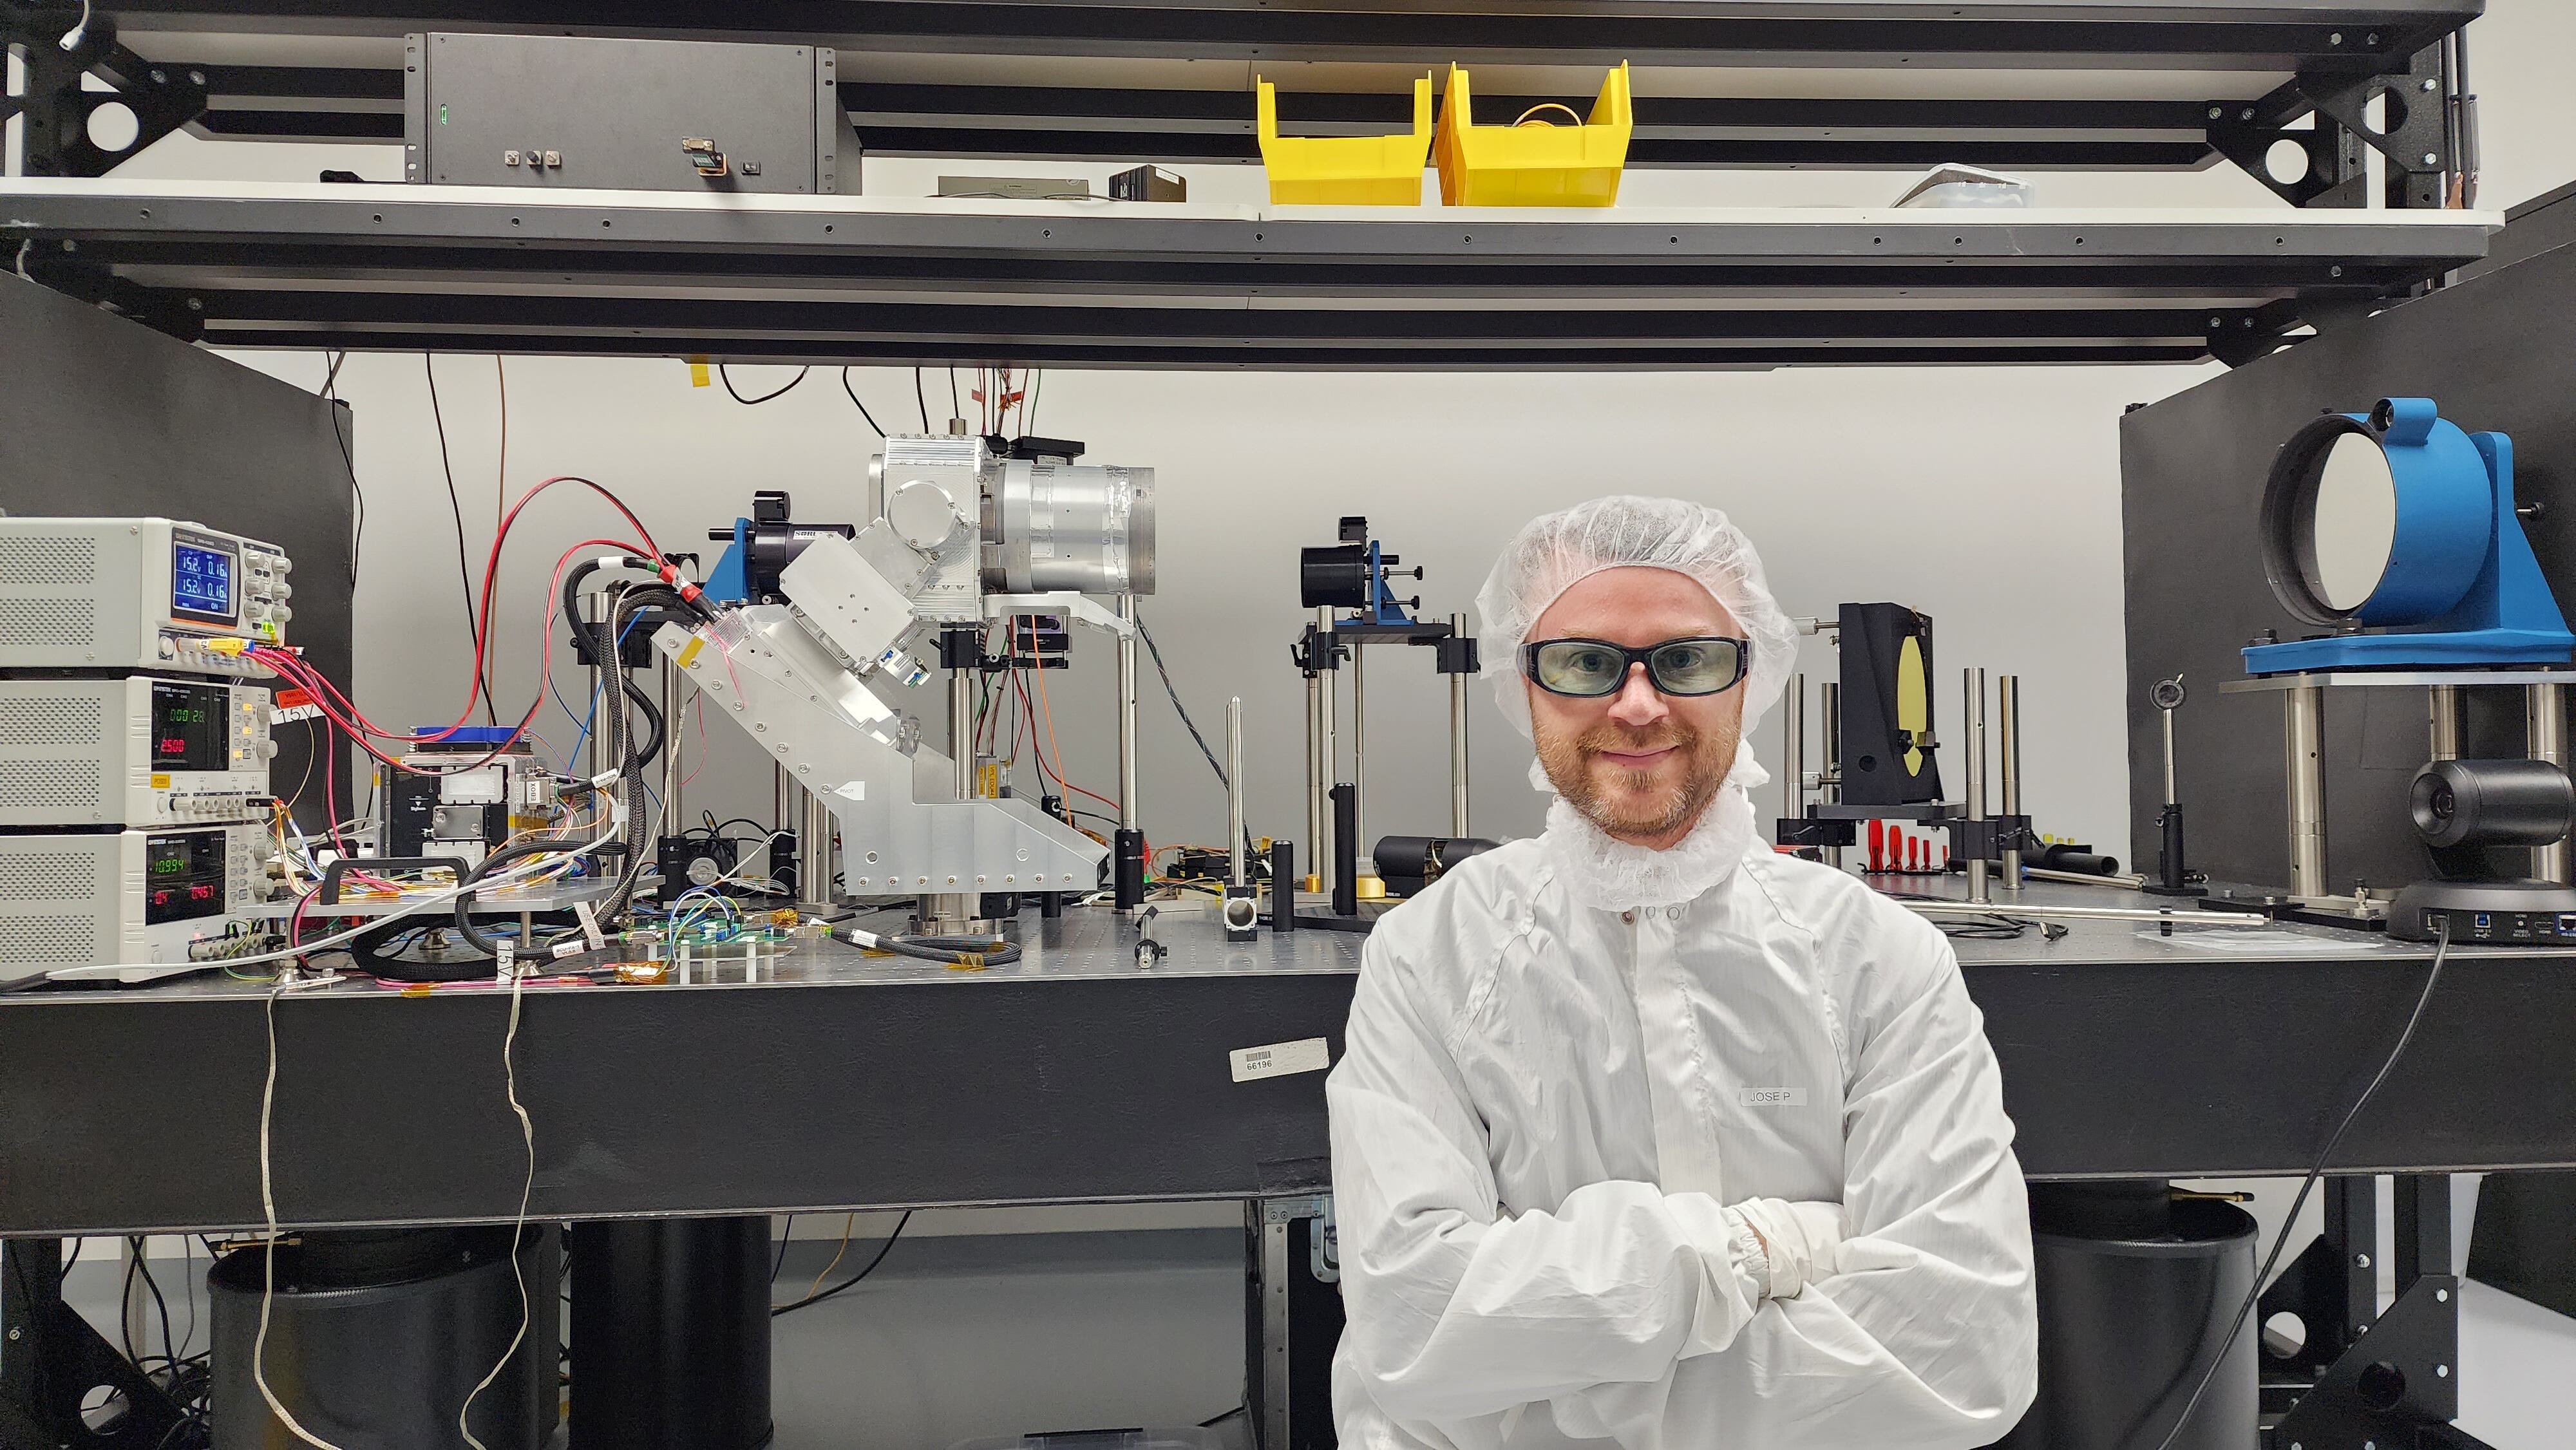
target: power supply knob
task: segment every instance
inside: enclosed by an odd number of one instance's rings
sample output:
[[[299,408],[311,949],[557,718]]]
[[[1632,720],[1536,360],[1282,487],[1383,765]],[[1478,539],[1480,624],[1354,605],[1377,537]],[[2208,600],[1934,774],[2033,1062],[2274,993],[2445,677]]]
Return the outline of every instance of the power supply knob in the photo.
[[[279,748],[277,743],[273,739],[260,742],[258,747],[263,760],[273,760],[278,753]]]

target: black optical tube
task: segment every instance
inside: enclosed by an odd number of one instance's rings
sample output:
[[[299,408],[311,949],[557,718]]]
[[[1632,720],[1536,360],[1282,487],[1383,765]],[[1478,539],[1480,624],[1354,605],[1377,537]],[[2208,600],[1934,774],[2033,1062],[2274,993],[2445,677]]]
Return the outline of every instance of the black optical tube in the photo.
[[[1140,829],[1122,827],[1115,832],[1113,839],[1113,875],[1114,903],[1121,910],[1142,906],[1145,892],[1146,858],[1146,840]]]
[[[1293,842],[1282,839],[1274,839],[1269,855],[1269,867],[1271,883],[1271,929],[1278,934],[1295,930],[1295,906],[1296,878],[1294,873],[1295,849]]]
[[[1356,787],[1349,783],[1337,783],[1330,792],[1334,824],[1334,881],[1331,900],[1333,914],[1352,918],[1357,915],[1357,820]]]

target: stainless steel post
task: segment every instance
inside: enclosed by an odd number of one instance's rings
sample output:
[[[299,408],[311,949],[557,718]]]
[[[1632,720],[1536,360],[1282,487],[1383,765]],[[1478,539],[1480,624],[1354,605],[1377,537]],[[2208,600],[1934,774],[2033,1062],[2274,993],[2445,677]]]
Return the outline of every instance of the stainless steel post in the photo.
[[[2565,688],[2555,683],[2526,686],[2528,753],[2532,759],[2545,760],[2564,767],[2568,760],[2568,732]],[[2535,878],[2560,883],[2570,882],[2570,847],[2564,839],[2555,844],[2532,849],[2532,867]]]
[[[2292,896],[2318,899],[2326,894],[2322,751],[2322,686],[2301,684],[2285,691],[2285,759],[2288,787],[2288,829]]]
[[[2458,686],[2436,685],[2429,688],[2430,761],[2437,762],[2459,759],[2460,708]]]
[[[2001,813],[2008,818],[2022,814],[2020,776],[2018,709],[2018,676],[2008,674],[1997,676],[1998,753],[2001,788]],[[2022,881],[2022,854],[2016,846],[2002,852],[2002,884],[2007,891],[2018,891]]]
[[[1321,698],[1320,672],[1306,679],[1305,755],[1306,827],[1304,838],[1310,853],[1320,836],[1323,807],[1320,755],[1321,732],[1318,721]]]
[[[1244,849],[1245,827],[1245,788],[1243,768],[1242,702],[1239,696],[1229,699],[1226,757],[1229,808],[1228,883],[1239,888],[1247,881]]]
[[[952,670],[949,685],[949,748],[952,755],[955,798],[962,801],[975,796],[974,696],[977,671],[960,667]]]
[[[1986,761],[1985,672],[1981,667],[1963,669],[1963,691],[1967,819],[1974,821],[1986,820]],[[1988,863],[1981,858],[1970,858],[1966,863],[1969,902],[1982,904],[1989,901]]]
[[[1820,724],[1821,728],[1820,757],[1823,767],[1820,773],[1820,799],[1830,803],[1839,803],[1842,798],[1840,780],[1842,765],[1840,753],[1840,687],[1838,682],[1825,682],[1819,688]],[[1825,863],[1839,869],[1844,865],[1843,847],[1831,846],[1824,850]]]
[[[833,818],[821,794],[797,785],[792,787],[800,801],[798,906],[800,911],[814,913],[829,911],[834,904],[832,854]]]
[[[1137,612],[1133,594],[1121,593],[1117,600],[1117,614],[1127,628],[1117,639],[1115,654],[1120,827],[1133,830],[1140,827],[1136,797],[1137,757],[1137,643],[1134,633]]]
[[[676,835],[688,827],[682,797],[684,779],[681,719],[685,705],[684,673],[666,657],[661,661],[660,706],[664,722],[664,778],[661,792],[666,833]]]
[[[1804,733],[1805,676],[1794,672],[1783,698],[1781,710],[1783,735],[1781,759],[1783,795],[1781,813],[1782,821],[1794,821],[1804,816],[1806,795],[1803,779],[1804,767]]]
[[[1351,718],[1353,809],[1355,861],[1366,855],[1368,838],[1365,826],[1366,779],[1365,747],[1366,729],[1365,661],[1367,650],[1356,642],[1351,652],[1352,694]],[[1365,866],[1359,871],[1363,877],[1375,874],[1373,870]]]
[[[1329,892],[1336,888],[1334,831],[1335,815],[1329,804],[1331,790],[1339,783],[1337,668],[1328,668],[1319,673],[1319,692],[1317,757],[1321,768],[1317,803],[1317,823],[1311,834],[1310,871],[1318,891]],[[1330,608],[1317,608],[1316,627],[1320,635],[1330,638],[1334,621]]]
[[[1468,676],[1462,673],[1449,675],[1450,703],[1452,837],[1464,838],[1470,834],[1469,813],[1469,768],[1467,716]],[[1467,619],[1462,612],[1451,615],[1453,637],[1466,639]]]

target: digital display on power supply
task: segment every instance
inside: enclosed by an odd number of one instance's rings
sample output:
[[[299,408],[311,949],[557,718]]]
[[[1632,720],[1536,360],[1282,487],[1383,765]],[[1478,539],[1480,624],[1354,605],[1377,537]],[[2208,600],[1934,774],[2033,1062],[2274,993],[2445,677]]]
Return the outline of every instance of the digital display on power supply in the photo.
[[[226,833],[219,830],[146,836],[144,923],[151,925],[221,915],[225,908]]]
[[[238,619],[237,590],[237,555],[231,546],[211,539],[182,534],[173,536],[171,613],[176,617],[231,624]]]
[[[153,771],[221,771],[229,769],[230,696],[223,686],[156,681],[151,684],[151,746]]]

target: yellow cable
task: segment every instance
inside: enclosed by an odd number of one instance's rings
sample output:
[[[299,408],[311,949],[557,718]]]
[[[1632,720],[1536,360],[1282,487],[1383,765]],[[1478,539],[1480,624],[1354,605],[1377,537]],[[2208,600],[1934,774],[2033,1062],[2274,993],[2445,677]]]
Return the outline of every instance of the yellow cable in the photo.
[[[1555,123],[1546,121],[1533,122],[1531,118],[1540,112],[1550,110],[1562,111],[1578,126],[1586,124],[1584,118],[1570,107],[1560,103],[1543,103],[1532,107],[1515,120],[1513,126],[1539,125],[1552,127]]]

